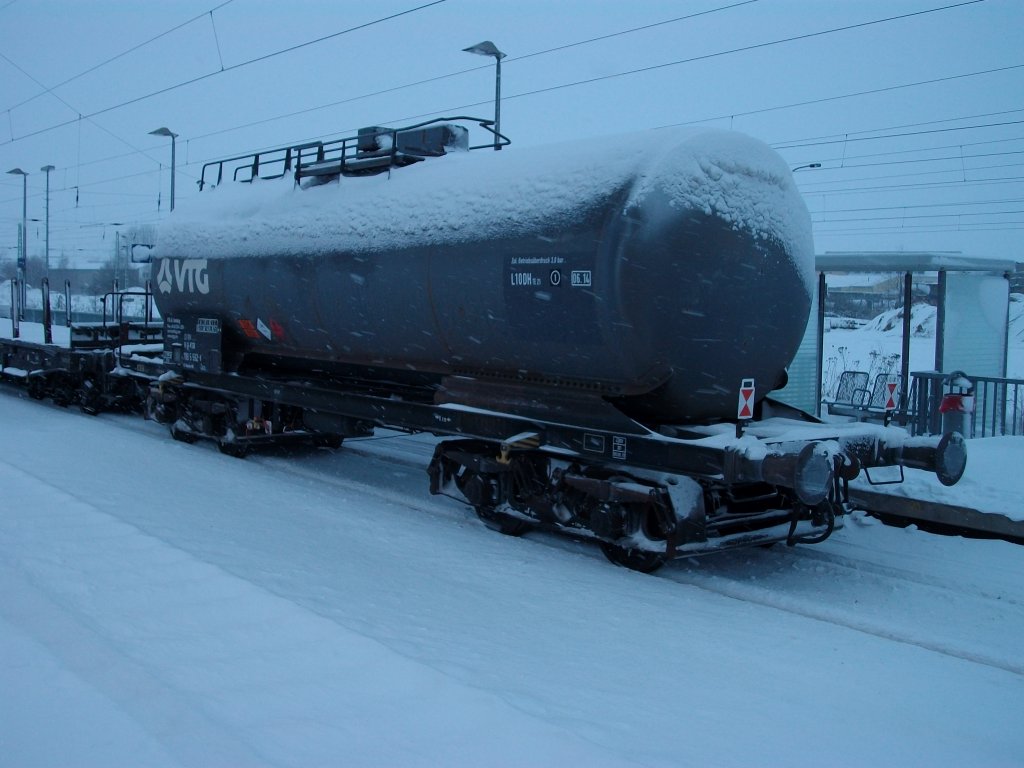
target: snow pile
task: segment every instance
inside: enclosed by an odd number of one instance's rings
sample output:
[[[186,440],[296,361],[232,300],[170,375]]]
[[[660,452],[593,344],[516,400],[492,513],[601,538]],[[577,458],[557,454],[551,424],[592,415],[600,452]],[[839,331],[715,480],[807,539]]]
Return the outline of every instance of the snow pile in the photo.
[[[813,252],[808,211],[783,160],[765,144],[742,135],[718,130],[676,129],[501,152],[456,153],[369,178],[346,178],[321,186],[299,190],[289,178],[246,184],[226,184],[185,204],[161,227],[156,257],[221,258],[235,256],[312,256],[334,252],[361,252],[545,234],[571,228],[591,212],[619,197],[628,199],[628,206],[642,205],[646,196],[655,192],[667,194],[673,206],[713,213],[761,238],[781,240],[809,286],[813,276]]]
[[[915,337],[934,338],[936,330],[937,309],[933,306],[921,303],[912,305],[911,312],[911,335]],[[890,334],[902,335],[903,309],[900,307],[880,314],[862,326],[860,330],[867,332],[879,332]]]

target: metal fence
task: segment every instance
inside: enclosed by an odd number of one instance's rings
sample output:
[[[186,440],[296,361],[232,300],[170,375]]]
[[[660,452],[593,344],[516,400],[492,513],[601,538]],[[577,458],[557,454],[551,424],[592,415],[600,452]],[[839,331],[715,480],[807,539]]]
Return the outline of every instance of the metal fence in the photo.
[[[938,434],[942,432],[943,414],[939,412],[943,399],[949,394],[962,396],[970,411],[960,417],[969,425],[970,433],[966,437],[984,437],[1008,435],[1024,436],[1024,379],[1015,379],[977,376],[959,372],[950,373],[932,372],[914,372],[906,414],[901,414],[914,434]],[[958,374],[968,380],[972,386],[968,389],[956,384]]]

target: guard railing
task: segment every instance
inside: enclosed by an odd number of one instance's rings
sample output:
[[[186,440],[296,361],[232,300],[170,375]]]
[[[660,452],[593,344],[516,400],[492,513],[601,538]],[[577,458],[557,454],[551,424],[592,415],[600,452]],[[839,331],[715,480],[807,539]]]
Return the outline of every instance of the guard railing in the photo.
[[[1024,379],[978,376],[965,372],[964,376],[974,385],[970,393],[973,398],[973,411],[970,416],[971,434],[967,437],[1018,436],[1024,435]],[[939,409],[944,397],[957,390],[950,384],[953,374],[934,371],[912,373],[913,380],[906,412],[900,414],[914,434],[939,434],[942,430],[942,416]]]

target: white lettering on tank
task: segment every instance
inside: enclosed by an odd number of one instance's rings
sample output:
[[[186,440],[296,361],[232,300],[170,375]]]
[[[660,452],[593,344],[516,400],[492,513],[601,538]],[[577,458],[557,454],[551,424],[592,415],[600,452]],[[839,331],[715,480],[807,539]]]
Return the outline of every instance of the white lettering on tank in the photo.
[[[207,259],[162,259],[157,278],[158,290],[162,293],[169,293],[173,290],[183,293],[193,293],[208,294],[210,290]]]

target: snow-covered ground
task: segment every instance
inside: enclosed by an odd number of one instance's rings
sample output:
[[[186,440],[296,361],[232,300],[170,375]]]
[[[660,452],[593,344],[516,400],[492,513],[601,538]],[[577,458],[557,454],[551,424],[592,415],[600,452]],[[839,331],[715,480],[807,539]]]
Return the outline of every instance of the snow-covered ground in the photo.
[[[4,386],[0,401],[0,764],[13,766],[640,765],[646,766],[853,765],[935,766],[1020,765],[1024,751],[1020,714],[1024,693],[1024,547],[889,528],[858,515],[820,547],[759,549],[676,563],[649,577],[610,566],[594,546],[542,533],[507,539],[484,528],[464,506],[427,495],[424,469],[430,444],[411,437],[348,443],[343,449],[231,459],[209,446],[174,443],[162,427],[127,416],[90,417],[30,401]],[[1002,473],[1003,498],[1021,499],[1020,453],[972,440],[972,454]]]

